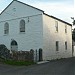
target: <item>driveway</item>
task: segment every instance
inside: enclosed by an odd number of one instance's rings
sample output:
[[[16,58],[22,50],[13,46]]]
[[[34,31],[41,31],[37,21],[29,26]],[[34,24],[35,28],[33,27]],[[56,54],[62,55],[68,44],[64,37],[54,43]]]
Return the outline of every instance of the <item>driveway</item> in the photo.
[[[0,75],[75,75],[75,58],[70,58],[66,59],[62,59],[60,60],[51,61],[47,63],[37,65],[27,66],[12,66],[0,64]]]

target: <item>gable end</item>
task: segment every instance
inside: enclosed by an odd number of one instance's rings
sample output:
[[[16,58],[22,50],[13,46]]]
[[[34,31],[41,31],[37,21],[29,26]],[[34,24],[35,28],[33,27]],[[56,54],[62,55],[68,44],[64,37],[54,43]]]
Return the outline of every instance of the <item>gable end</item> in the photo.
[[[15,0],[14,0],[3,10],[0,14],[1,15],[11,4],[15,1],[16,1],[24,5],[26,5],[30,7],[38,10],[44,13],[44,11],[35,7],[32,6],[22,2]]]

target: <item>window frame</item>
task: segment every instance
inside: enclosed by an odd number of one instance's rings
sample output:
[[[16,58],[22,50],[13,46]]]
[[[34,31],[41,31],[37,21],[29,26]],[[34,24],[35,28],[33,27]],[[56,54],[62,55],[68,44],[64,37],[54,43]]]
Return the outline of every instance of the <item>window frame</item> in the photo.
[[[9,23],[7,21],[4,25],[4,34],[9,34]]]
[[[24,33],[25,31],[25,20],[23,19],[21,20],[20,21],[20,33]]]
[[[65,23],[65,33],[67,33],[67,25]]]
[[[58,21],[55,21],[55,24],[56,32],[58,32]]]
[[[59,51],[59,41],[56,41],[56,51]]]
[[[65,41],[65,50],[67,50],[67,41]]]

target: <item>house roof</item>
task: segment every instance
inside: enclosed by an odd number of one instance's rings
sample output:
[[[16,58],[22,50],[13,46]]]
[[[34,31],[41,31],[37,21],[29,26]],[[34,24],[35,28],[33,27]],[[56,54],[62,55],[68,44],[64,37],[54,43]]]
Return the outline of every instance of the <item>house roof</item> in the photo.
[[[37,8],[27,4],[19,1],[18,0],[14,0],[3,10],[0,14],[1,15],[11,4],[15,1],[16,1],[20,3],[28,6],[38,10],[42,12],[46,15],[53,18],[62,22],[71,26],[73,26],[71,24],[60,19],[53,16],[51,16],[43,12],[45,11],[42,10]]]
[[[49,15],[45,13],[44,14],[50,17],[60,21],[71,26],[73,25],[69,23],[60,19],[55,17],[51,15]]]

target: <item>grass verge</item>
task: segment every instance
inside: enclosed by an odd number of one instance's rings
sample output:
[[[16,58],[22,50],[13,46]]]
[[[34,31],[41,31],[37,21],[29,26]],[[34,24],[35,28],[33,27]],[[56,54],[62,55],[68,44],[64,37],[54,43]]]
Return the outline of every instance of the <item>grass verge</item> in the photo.
[[[1,60],[0,63],[7,64],[8,65],[21,66],[27,66],[37,64],[31,61],[22,61],[10,60]]]
[[[10,65],[22,66],[26,66],[36,64],[34,62],[28,61],[21,61],[9,60],[5,60],[4,63]]]

